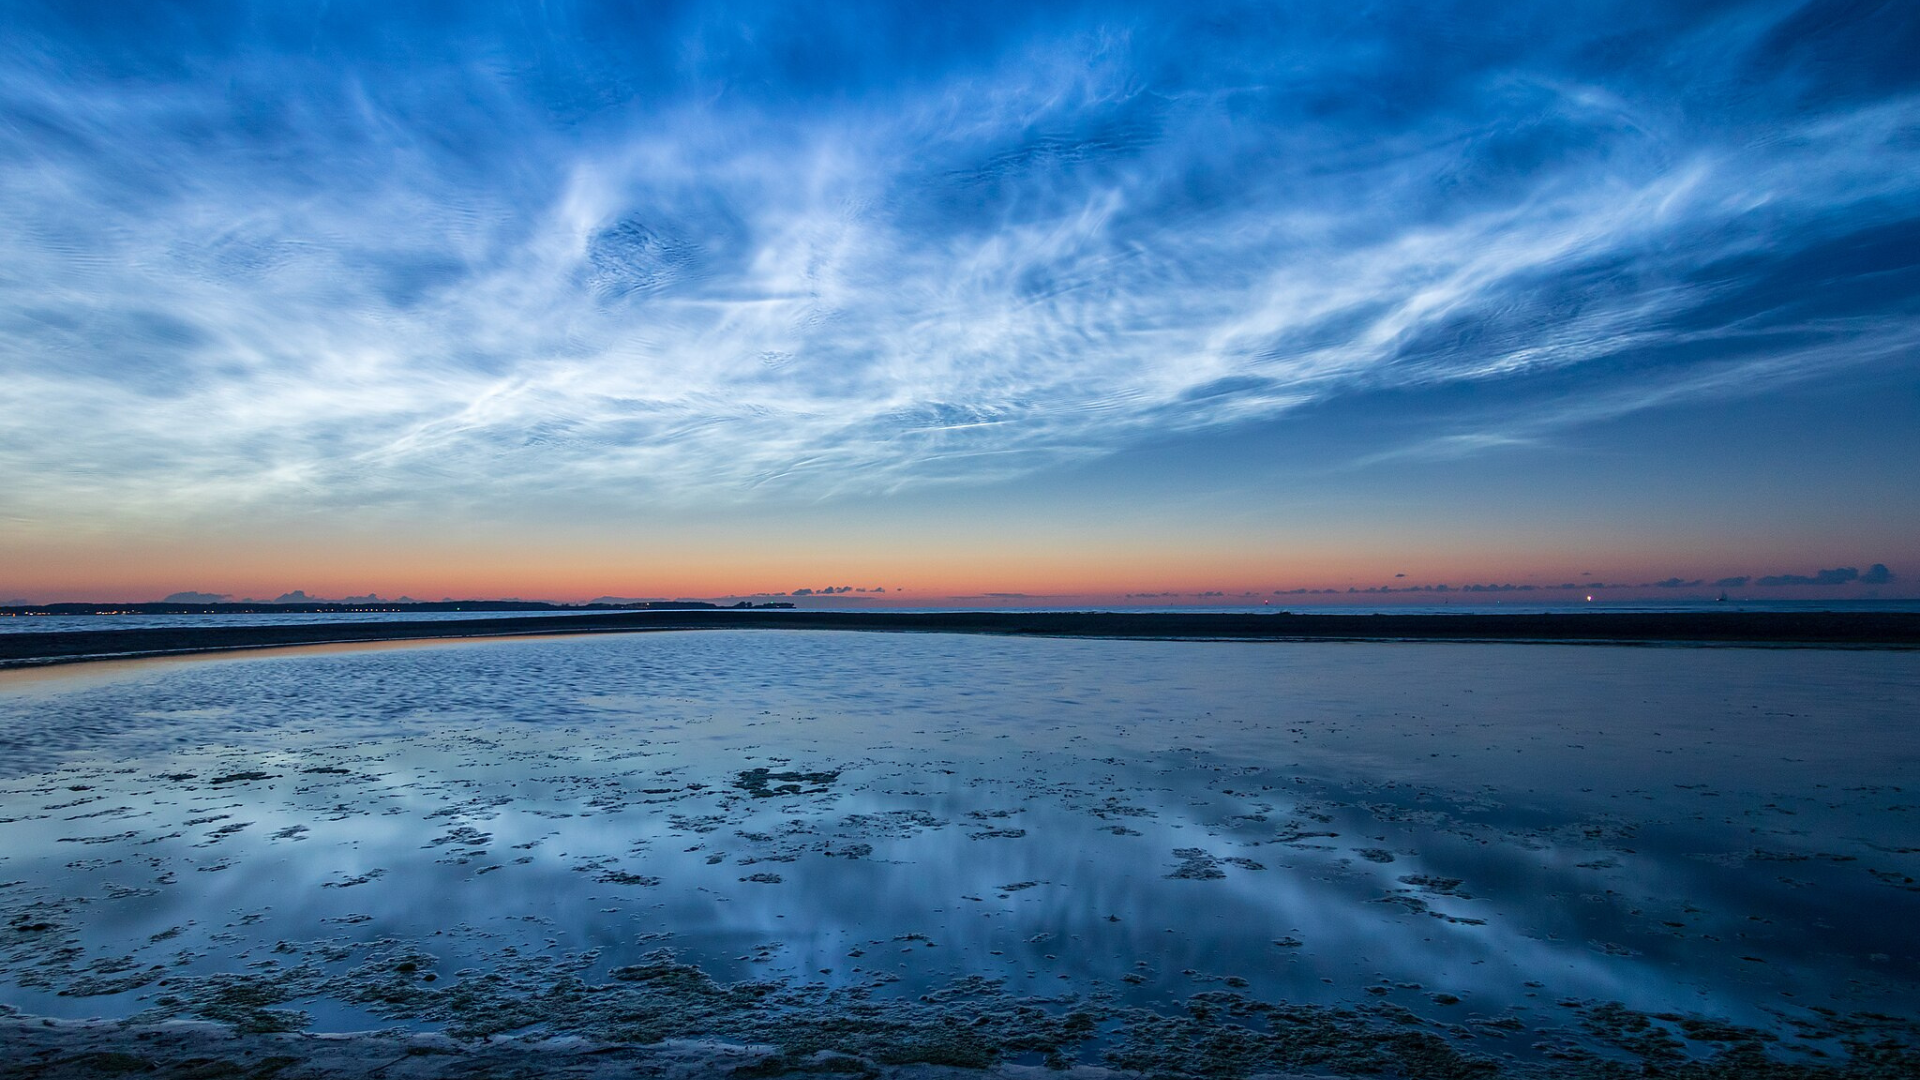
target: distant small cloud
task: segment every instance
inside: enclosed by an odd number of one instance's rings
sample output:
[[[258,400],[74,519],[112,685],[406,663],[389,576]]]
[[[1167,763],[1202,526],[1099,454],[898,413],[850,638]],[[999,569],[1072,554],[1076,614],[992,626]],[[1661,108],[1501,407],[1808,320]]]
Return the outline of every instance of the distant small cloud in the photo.
[[[1750,576],[1743,575],[1719,579],[1714,583],[1717,587],[1726,588],[1734,588],[1746,586],[1751,580]]]
[[[1196,596],[1203,599],[1214,598],[1221,598],[1225,596],[1223,591],[1210,590],[1198,593]]]
[[[1830,569],[1821,569],[1813,575],[1782,574],[1759,577],[1756,584],[1769,587],[1780,586],[1838,586],[1859,580],[1861,576],[1857,568],[1851,567],[1841,567]]]
[[[1655,583],[1655,587],[1664,588],[1689,588],[1698,587],[1704,584],[1703,579],[1686,580],[1675,576]]]
[[[370,593],[363,596],[349,596],[344,598],[339,602],[349,604],[369,604],[383,602],[376,594]]]
[[[231,594],[215,594],[190,590],[174,593],[164,598],[163,602],[168,603],[191,604],[211,604],[224,602],[231,599]]]
[[[277,603],[308,603],[321,602],[319,598],[310,596],[302,590],[297,589],[283,594],[272,602]]]
[[[1811,575],[1787,573],[1758,577],[1753,583],[1762,586],[1839,586],[1855,583],[1867,585],[1884,585],[1899,579],[1885,564],[1874,563],[1864,573],[1853,567],[1839,567],[1819,570]],[[1725,586],[1746,584],[1748,577],[1722,579],[1718,584]]]

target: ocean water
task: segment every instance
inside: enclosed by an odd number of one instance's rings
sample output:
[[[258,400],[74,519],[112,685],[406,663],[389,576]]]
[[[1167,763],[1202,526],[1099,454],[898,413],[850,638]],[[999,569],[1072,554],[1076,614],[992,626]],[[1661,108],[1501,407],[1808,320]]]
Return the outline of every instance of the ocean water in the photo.
[[[1832,1051],[1832,1035],[1806,1029],[1822,1015],[1920,1015],[1920,655],[1913,652],[1398,643],[1202,643],[744,630],[407,645],[79,666],[0,677],[0,1002],[58,1017],[216,1016],[207,988],[238,978],[281,978],[295,990],[273,1004],[316,1031],[434,1023],[432,1009],[352,1000],[341,979],[402,952],[433,994],[498,971],[533,987],[563,975],[591,986],[669,954],[724,985],[749,980],[930,1002],[957,985],[989,985],[1053,1004],[1092,1001],[1174,1014],[1208,992],[1276,1002],[1385,1008],[1520,1059],[1577,1037],[1567,1011],[1616,1001],[1631,1011],[1718,1020],[1778,1039],[1781,1054]]]

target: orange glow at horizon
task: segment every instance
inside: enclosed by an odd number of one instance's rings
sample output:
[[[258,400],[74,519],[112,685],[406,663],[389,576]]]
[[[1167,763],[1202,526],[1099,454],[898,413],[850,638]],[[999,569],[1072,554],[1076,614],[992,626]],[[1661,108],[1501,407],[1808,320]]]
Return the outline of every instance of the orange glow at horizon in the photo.
[[[1040,600],[1124,602],[1128,594],[1176,593],[1187,604],[1219,591],[1213,602],[1289,601],[1275,590],[1487,584],[1646,583],[1675,577],[1711,583],[1724,576],[1840,565],[1821,538],[1743,537],[1730,542],[1715,529],[1642,536],[1627,522],[1611,532],[1590,522],[1531,519],[1490,529],[1482,515],[1423,516],[1417,526],[1371,510],[1317,516],[1237,515],[1204,507],[1177,513],[1166,504],[1080,506],[1068,500],[1022,505],[961,492],[951,499],[786,508],[782,511],[716,510],[651,519],[594,520],[581,514],[503,514],[491,520],[365,515],[261,517],[238,523],[113,521],[59,532],[0,531],[0,601],[152,601],[183,590],[267,600],[298,589],[313,597],[521,599],[578,602],[602,596],[712,599],[844,586],[887,591],[862,594],[870,604],[924,605],[992,594],[1023,594]]]
[[[429,550],[329,543],[158,544],[128,553],[106,544],[5,552],[9,571],[0,584],[0,601],[152,601],[183,590],[267,600],[298,589],[318,599],[375,594],[384,599],[521,599],[579,603],[603,596],[664,599],[742,597],[845,586],[886,593],[854,593],[874,605],[913,605],[976,597],[1121,600],[1129,594],[1170,593],[1220,603],[1286,602],[1274,590],[1424,585],[1508,582],[1544,586],[1575,582],[1640,583],[1686,571],[1651,559],[1624,565],[1561,558],[1556,565],[1528,564],[1514,557],[1427,556],[1420,564],[1381,552],[1296,549],[1257,554],[1240,551],[1169,551],[1154,545],[1036,549],[861,550],[814,543],[756,551],[739,540],[620,551],[616,545],[480,545]],[[1741,569],[1702,566],[1689,575],[1706,580]]]

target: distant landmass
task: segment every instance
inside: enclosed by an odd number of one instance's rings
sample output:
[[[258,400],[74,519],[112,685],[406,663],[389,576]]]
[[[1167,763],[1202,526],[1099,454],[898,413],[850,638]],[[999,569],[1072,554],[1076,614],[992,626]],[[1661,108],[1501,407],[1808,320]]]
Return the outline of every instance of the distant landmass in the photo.
[[[0,616],[97,615],[143,614],[155,615],[228,614],[331,614],[389,612],[513,611],[599,611],[793,608],[794,603],[741,601],[730,605],[691,600],[625,600],[605,598],[581,605],[519,600],[462,600],[418,601],[405,598],[385,602],[373,596],[331,601],[306,598],[304,593],[289,594],[274,601],[233,601],[220,594],[177,593],[160,602],[116,603],[81,602],[34,604],[22,601],[0,606]]]
[[[1328,641],[1430,641],[1771,646],[1775,647],[1920,650],[1920,612],[1750,612],[1744,611],[1451,614],[1347,614],[1016,611],[879,612],[873,611],[724,611],[704,602],[665,602],[687,610],[619,610],[552,618],[510,614],[457,620],[306,621],[248,625],[216,620],[159,627],[120,627],[108,618],[86,628],[23,628],[0,635],[0,668],[116,657],[207,652],[261,647],[408,640],[729,629],[983,634],[1033,637],[1295,642]]]

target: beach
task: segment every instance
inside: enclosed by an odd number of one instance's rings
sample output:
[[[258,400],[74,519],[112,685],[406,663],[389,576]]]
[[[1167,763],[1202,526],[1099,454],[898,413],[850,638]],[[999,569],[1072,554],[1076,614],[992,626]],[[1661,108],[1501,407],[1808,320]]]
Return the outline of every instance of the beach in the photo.
[[[1920,614],[1905,612],[1774,611],[1494,614],[1211,614],[1109,611],[1073,612],[944,611],[940,612],[718,611],[655,611],[588,615],[475,617],[456,621],[306,622],[275,625],[221,625],[217,619],[181,620],[183,625],[125,630],[111,628],[112,616],[99,616],[100,629],[0,634],[0,667],[111,658],[303,645],[471,637],[615,633],[708,629],[831,630],[1150,639],[1313,641],[1515,641],[1632,644],[1732,644],[1807,647],[1920,648]]]
[[[845,1072],[870,1075],[1114,1075],[1681,1076],[1896,1076],[1915,1064],[1920,899],[1906,780],[1920,764],[1907,722],[1920,700],[1920,671],[1905,648],[1657,648],[1545,643],[1124,639],[1010,633],[868,633],[730,628],[267,649],[15,671],[0,682],[0,718],[13,738],[0,792],[6,1051],[56,1077],[108,1061],[182,1071],[194,1060],[345,1076],[384,1060],[391,1075]]]

